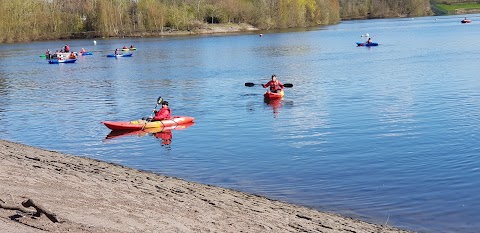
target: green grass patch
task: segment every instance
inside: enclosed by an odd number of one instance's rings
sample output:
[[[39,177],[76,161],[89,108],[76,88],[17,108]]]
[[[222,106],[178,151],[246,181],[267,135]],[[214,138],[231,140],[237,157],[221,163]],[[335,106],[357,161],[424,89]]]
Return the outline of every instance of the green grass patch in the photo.
[[[449,12],[455,12],[455,10],[460,9],[467,9],[465,10],[472,9],[480,9],[480,4],[473,3],[470,3],[466,4],[437,4],[436,7],[442,10]]]

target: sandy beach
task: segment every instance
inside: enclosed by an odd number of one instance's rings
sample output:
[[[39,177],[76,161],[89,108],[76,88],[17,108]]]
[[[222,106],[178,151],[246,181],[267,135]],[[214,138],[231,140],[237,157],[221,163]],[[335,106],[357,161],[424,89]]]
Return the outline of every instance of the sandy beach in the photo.
[[[359,232],[408,232],[394,227],[373,224],[335,214],[320,212],[315,210],[233,190],[201,184],[133,169],[123,166],[36,148],[16,143],[0,140],[0,232],[165,232]],[[22,203],[31,199],[38,209],[22,207]],[[33,212],[42,213],[39,217],[32,215]]]

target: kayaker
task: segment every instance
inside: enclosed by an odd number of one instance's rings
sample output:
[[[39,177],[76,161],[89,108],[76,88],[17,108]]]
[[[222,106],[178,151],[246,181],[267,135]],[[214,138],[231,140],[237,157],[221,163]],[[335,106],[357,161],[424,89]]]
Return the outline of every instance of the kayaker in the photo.
[[[123,49],[128,49],[125,44],[123,47]]]
[[[85,53],[86,51],[83,47],[81,50],[81,53]]]
[[[366,43],[368,44],[372,43],[371,37],[370,39],[369,37]]]
[[[162,104],[162,108],[158,111],[154,110],[155,116],[153,119],[153,121],[159,121],[169,119],[171,118],[171,111],[169,107],[168,108],[168,103],[167,101],[163,101]]]
[[[114,54],[116,55],[119,55],[119,51],[117,47]]]
[[[130,48],[131,49],[135,48],[134,45],[131,45]]]
[[[66,44],[65,43],[64,52],[66,53],[70,52],[70,47]]]
[[[264,88],[269,87],[270,87],[270,92],[276,93],[282,91],[284,87],[282,83],[278,80],[275,74],[274,73],[271,77],[271,80],[267,83],[262,85]]]

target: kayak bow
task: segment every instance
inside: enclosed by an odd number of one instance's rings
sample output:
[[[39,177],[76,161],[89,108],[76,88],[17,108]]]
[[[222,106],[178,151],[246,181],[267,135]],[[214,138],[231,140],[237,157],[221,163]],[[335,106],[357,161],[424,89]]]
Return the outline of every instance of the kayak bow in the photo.
[[[269,100],[274,99],[279,99],[283,98],[284,94],[284,92],[282,89],[281,91],[277,93],[271,92],[268,91],[264,93],[264,98]]]

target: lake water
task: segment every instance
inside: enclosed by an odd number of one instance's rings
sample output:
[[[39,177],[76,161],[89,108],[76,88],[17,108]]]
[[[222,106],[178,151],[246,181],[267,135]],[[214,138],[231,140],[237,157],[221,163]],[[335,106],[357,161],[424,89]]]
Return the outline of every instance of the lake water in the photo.
[[[56,41],[0,45],[0,138],[70,154],[89,157],[198,182],[231,188],[378,223],[424,232],[476,232],[480,227],[480,199],[476,196],[480,191],[480,43],[480,15],[467,15],[474,23],[461,25],[462,16],[457,16],[348,21],[332,26],[295,31],[269,32],[247,34],[188,37],[97,39],[96,45],[90,40]],[[183,130],[172,130],[172,142],[168,145],[156,134],[125,135],[106,140],[110,131],[100,122],[106,120],[120,121],[137,119],[150,114],[159,96],[169,101],[174,115],[195,116],[195,124]],[[244,82],[265,83],[275,73],[283,83],[292,83],[295,87],[287,89],[284,100],[272,105],[264,103],[262,86],[245,87]],[[39,57],[46,49],[57,50],[67,43],[76,51],[84,48],[94,55],[80,57],[75,64],[54,65]],[[106,58],[117,48],[133,44],[138,48],[131,58]],[[356,47],[355,42],[365,41],[359,36],[368,32],[379,47]]]

